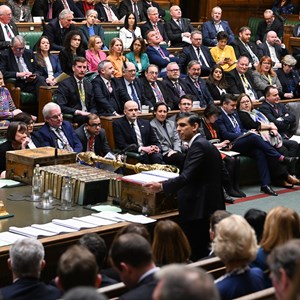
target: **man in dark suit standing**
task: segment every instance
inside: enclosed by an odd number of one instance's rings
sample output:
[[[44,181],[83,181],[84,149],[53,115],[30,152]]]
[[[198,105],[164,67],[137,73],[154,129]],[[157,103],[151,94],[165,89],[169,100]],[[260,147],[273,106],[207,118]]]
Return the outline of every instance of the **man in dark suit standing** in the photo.
[[[131,99],[126,90],[122,87],[118,81],[114,76],[115,70],[111,62],[107,60],[99,62],[98,70],[99,74],[92,82],[93,89],[94,93],[94,97],[97,109],[97,114],[102,115],[117,116],[123,114],[124,104],[125,102]]]
[[[156,266],[153,260],[153,256],[150,243],[142,236],[136,233],[127,233],[119,236],[113,243],[110,250],[110,257],[115,268],[124,284],[125,284],[129,291],[120,296],[118,300],[128,300],[135,299],[152,300],[152,294],[156,285],[157,281],[153,275],[159,270]]]
[[[60,106],[63,114],[69,114],[73,116],[72,123],[78,123],[80,127],[85,121],[85,116],[91,113],[96,113],[97,111],[92,88],[92,84],[87,80],[83,80],[87,70],[87,60],[83,57],[75,57],[72,68],[73,72],[73,75],[59,83],[58,89],[55,94],[56,99],[56,103]]]
[[[209,234],[209,217],[215,210],[225,210],[222,186],[222,160],[220,154],[216,148],[199,134],[200,119],[197,115],[189,113],[180,113],[177,120],[177,130],[182,141],[188,143],[188,149],[181,174],[177,177],[161,183],[152,182],[145,185],[146,191],[151,192],[158,192],[162,191],[166,194],[172,194],[177,192],[178,206],[181,225],[190,242],[192,250],[192,260],[197,260],[207,255],[210,241]]]
[[[237,59],[238,58],[242,56],[247,56],[249,60],[249,67],[255,69],[259,62],[260,56],[258,52],[258,48],[257,48],[256,44],[250,41],[251,35],[251,31],[249,27],[245,26],[244,26],[240,28],[239,33],[239,37],[237,38],[236,39],[234,44],[233,45]]]
[[[170,11],[171,19],[167,22],[165,24],[165,28],[169,39],[171,43],[171,47],[183,47],[190,44],[191,43],[190,39],[190,35],[191,33],[194,29],[190,22],[190,20],[186,18],[182,18],[182,13],[180,7],[176,5],[170,7]]]
[[[102,22],[112,22],[114,23],[119,21],[119,15],[117,7],[109,4],[109,0],[100,0],[100,2],[96,4],[94,9],[98,12],[98,19]]]
[[[12,38],[19,34],[16,24],[11,20],[12,16],[11,8],[5,5],[1,5],[0,8],[0,50],[5,49],[10,47]]]
[[[61,298],[61,293],[58,288],[57,288],[52,285],[47,285],[39,280],[42,269],[44,269],[46,263],[44,259],[45,252],[43,246],[39,240],[28,238],[22,238],[24,239],[19,239],[10,247],[10,256],[8,260],[8,264],[9,268],[12,272],[13,278],[13,282],[11,285],[1,288],[0,292],[2,299],[21,299],[25,300],[38,299],[53,300]]]
[[[203,45],[202,44],[202,34],[201,32],[196,30],[191,33],[191,43],[193,44],[184,47],[182,52],[180,54],[179,60],[179,64],[181,68],[181,72],[185,74],[187,70],[186,70],[188,63],[192,60],[198,60],[201,64],[201,76],[208,76],[210,73],[211,69],[215,64],[215,62],[210,52],[209,48]]]
[[[75,27],[72,23],[73,16],[73,12],[67,9],[65,9],[60,12],[59,17],[52,20],[46,25],[43,34],[44,35],[48,37],[51,43],[51,50],[55,50],[59,51],[63,49],[63,45],[64,39],[67,33],[70,31],[75,29]]]
[[[116,146],[119,149],[123,149],[127,147],[132,144],[136,144],[138,148],[136,152],[140,154],[139,159],[140,162],[153,164],[157,163],[161,164],[163,162],[162,157],[159,141],[158,141],[149,121],[137,117],[138,113],[138,104],[134,101],[130,100],[125,103],[124,108],[124,116],[114,121],[113,124],[114,137]]]
[[[105,130],[101,126],[101,121],[99,116],[92,113],[86,116],[85,117],[85,123],[75,130],[75,131],[79,138],[82,144],[83,149],[82,150],[83,152],[90,151],[94,152],[97,155],[104,157],[107,153],[111,151],[106,136]]]
[[[119,8],[119,14],[120,18],[123,18],[126,14],[131,13],[132,13],[135,15],[137,22],[145,21],[147,20],[145,14],[144,15],[143,5],[140,0],[124,0],[120,3]]]
[[[160,43],[161,45],[166,44],[164,45],[168,44],[169,40],[163,24],[162,22],[159,22],[159,16],[158,9],[155,7],[150,6],[147,11],[148,21],[144,24],[141,26],[141,30],[143,38],[146,39],[147,31],[152,30],[156,31],[156,32],[160,39]]]

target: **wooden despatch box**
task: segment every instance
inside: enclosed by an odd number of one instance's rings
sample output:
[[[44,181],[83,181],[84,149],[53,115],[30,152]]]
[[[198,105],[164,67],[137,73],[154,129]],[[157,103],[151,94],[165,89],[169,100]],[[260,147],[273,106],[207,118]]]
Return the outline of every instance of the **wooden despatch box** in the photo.
[[[55,148],[49,147],[41,147],[41,148],[10,151],[6,152],[6,178],[8,178],[23,182],[31,185],[32,181],[33,171],[36,165],[44,166],[58,164],[65,164],[74,163],[76,160],[76,153],[70,152],[66,150],[57,149],[57,157],[55,160]]]
[[[125,210],[134,211],[150,216],[177,210],[178,206],[176,197],[173,195],[168,197],[162,192],[156,194],[154,193],[147,194],[144,189],[142,185],[128,181],[122,180],[121,194],[121,198],[120,207]]]

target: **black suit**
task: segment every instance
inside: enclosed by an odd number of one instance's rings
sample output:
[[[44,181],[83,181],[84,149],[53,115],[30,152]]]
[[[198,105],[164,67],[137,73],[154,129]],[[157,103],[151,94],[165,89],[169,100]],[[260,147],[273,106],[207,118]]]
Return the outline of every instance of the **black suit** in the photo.
[[[72,30],[76,30],[75,25],[71,24],[71,26],[62,30],[60,26],[58,18],[54,18],[56,19],[51,20],[45,27],[43,34],[49,38],[51,46],[51,50],[57,50],[59,51],[63,49],[63,45],[64,39],[67,33]]]
[[[82,105],[79,92],[78,86],[75,78],[72,76],[59,83],[59,85],[55,95],[56,102],[61,108],[62,113],[69,114],[73,115],[73,122],[81,125],[84,121],[84,116],[75,115],[75,110],[82,110]],[[94,94],[92,88],[92,84],[87,80],[83,80],[83,87],[85,94],[85,103],[87,111],[93,113],[97,113],[96,105],[94,99]]]
[[[156,7],[158,9],[158,13],[160,18],[164,18],[165,16],[165,10],[161,8],[157,2],[153,1],[151,1],[152,5],[148,4],[146,0],[141,0],[142,2],[145,16],[147,17],[147,9],[152,6],[152,7]]]
[[[97,134],[95,137],[94,150],[95,154],[104,157],[107,153],[111,151],[106,136],[105,130],[102,127],[98,136]],[[81,151],[85,152],[89,149],[87,148],[88,142],[87,137],[84,130],[85,125],[84,124],[75,130],[75,131],[78,137],[82,144],[83,149]]]
[[[221,98],[222,94],[227,92],[227,89],[223,89],[225,90],[225,92],[221,92],[214,83],[209,82],[211,81],[206,81],[206,83],[208,90],[209,91],[211,95],[214,100],[221,100]]]
[[[249,58],[249,62],[253,65],[254,63],[253,59],[249,52],[242,41],[241,42],[240,38],[236,38],[235,42],[232,46],[234,47],[235,55],[236,53],[236,58],[238,58],[242,56],[245,56]],[[259,60],[261,56],[260,55],[256,44],[252,42],[249,42],[248,45],[253,53],[255,54],[258,59]]]
[[[300,96],[300,84],[299,86],[300,78],[299,74],[296,70],[292,70],[289,74],[284,73],[283,69],[281,67],[280,69],[276,70],[277,76],[282,86],[282,92],[281,99],[285,98],[284,97],[283,94],[286,93],[290,93],[292,89],[294,96],[293,98],[299,98]]]
[[[129,13],[133,13],[132,5],[131,0],[124,0],[120,3],[119,8],[119,14],[120,18],[121,18],[127,14]],[[140,19],[140,21],[146,21],[147,19],[144,13],[143,6],[143,5],[140,0],[139,2],[138,0],[137,5],[138,11]]]
[[[169,94],[162,81],[157,80],[156,83],[160,90],[164,99],[164,101],[171,109],[172,111],[175,107],[177,108],[170,94]],[[151,107],[153,107],[157,101],[153,90],[148,81],[146,77],[140,79],[143,85],[145,93],[150,101],[151,103]]]
[[[276,32],[278,37],[282,40],[283,39],[284,27],[283,23],[279,20],[276,17],[273,22],[269,28],[267,28],[267,24],[265,20],[260,21],[260,22],[258,25],[255,41],[259,40],[263,43],[265,39],[265,35],[270,31],[274,31]]]
[[[300,32],[298,35],[298,31],[300,27],[300,24],[296,25],[295,24],[293,31],[293,36],[296,37],[300,37]],[[293,47],[293,55],[300,55],[300,47]]]
[[[108,89],[103,79],[98,75],[92,82],[95,100],[97,108],[97,113],[100,115],[111,115],[115,112],[119,114],[123,114],[124,104],[127,101],[131,99],[126,90],[118,83],[118,79],[114,78],[111,79],[112,93],[109,93]]]
[[[75,19],[76,18],[83,18],[85,17],[83,12],[76,6],[73,0],[66,0],[68,4],[71,11],[73,11]],[[55,0],[53,3],[53,18],[58,17],[59,13],[64,9],[64,7],[61,0]]]
[[[177,192],[178,205],[179,215],[182,222],[183,228],[190,242],[192,249],[192,255],[193,259],[198,259],[208,254],[209,236],[209,218],[212,213],[217,210],[221,210],[225,209],[222,189],[222,171],[222,162],[220,154],[216,148],[199,134],[193,142],[187,152],[182,171],[179,177],[167,181],[163,183],[163,189],[165,194],[171,194]]]
[[[50,20],[48,17],[49,9],[49,5],[48,0],[35,0],[33,4],[31,13],[33,17],[38,17],[42,16],[43,17],[45,22],[49,22]]]
[[[5,41],[4,33],[2,29],[2,26],[0,26],[0,50],[5,49],[10,47],[10,43],[9,41]],[[18,29],[15,23],[11,20],[9,24],[8,25],[16,37],[17,34],[18,36],[19,34]]]
[[[132,144],[138,145],[137,138],[133,128],[132,129],[125,115],[124,117],[114,120],[113,125],[114,136],[116,147],[119,149],[123,149]],[[161,147],[159,142],[156,137],[155,133],[148,120],[141,119],[137,119],[137,124],[140,130],[143,146],[147,146],[154,145]],[[151,154],[142,154],[139,159],[141,162],[148,163],[162,163],[162,153],[153,153]]]
[[[186,74],[187,70],[187,67],[188,63],[192,60],[196,60],[201,62],[201,76],[208,76],[210,73],[211,69],[215,64],[215,62],[212,56],[208,47],[202,45],[200,48],[209,66],[206,66],[205,62],[203,60],[200,55],[200,60],[199,59],[197,55],[193,46],[189,45],[184,47],[182,52],[180,54],[179,59],[179,63],[181,68],[181,72],[185,74]]]
[[[87,49],[89,38],[90,37],[89,30],[88,26],[86,24],[78,28],[82,33],[83,37],[83,44],[85,49]],[[104,45],[105,44],[105,40],[104,31],[101,25],[96,24],[93,26],[94,30],[94,35],[99,35],[102,41]]]
[[[103,22],[108,22],[108,17],[106,11],[107,10],[103,7],[102,3],[97,3],[94,8],[98,13],[98,19]],[[109,6],[112,10],[118,19],[119,19],[119,15],[117,7],[113,5],[109,5]]]
[[[192,32],[194,29],[190,22],[190,20],[186,18],[181,18],[181,29],[179,26],[173,19],[171,19],[166,23],[165,24],[165,29],[167,33],[168,37],[171,42],[171,46],[174,47],[183,47],[189,44],[187,43],[182,41],[182,39],[181,34],[185,32]]]
[[[262,43],[263,44],[258,45],[258,50],[260,57],[265,56],[270,56],[270,51],[266,42]],[[286,48],[282,48],[278,45],[274,45],[276,55],[279,61],[280,62],[283,57],[288,54],[288,52]]]
[[[149,21],[146,22],[146,23],[141,26],[141,30],[142,36],[145,40],[146,39],[146,35],[149,30],[155,30],[151,22]],[[164,27],[164,26],[161,22],[157,22],[157,27],[162,37],[164,42],[168,43],[169,39]]]

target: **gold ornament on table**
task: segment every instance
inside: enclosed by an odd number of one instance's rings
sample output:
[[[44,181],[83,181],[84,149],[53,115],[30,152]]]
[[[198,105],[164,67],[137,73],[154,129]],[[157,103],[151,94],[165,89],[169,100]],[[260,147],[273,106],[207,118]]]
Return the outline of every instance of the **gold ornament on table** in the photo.
[[[173,166],[168,165],[156,164],[144,164],[138,163],[134,165],[132,164],[125,163],[121,161],[116,160],[106,159],[102,157],[97,155],[93,152],[82,152],[78,154],[77,155],[77,160],[85,163],[89,165],[93,165],[97,162],[98,162],[111,165],[115,168],[125,167],[125,168],[133,170],[135,173],[139,173],[143,171],[157,170],[161,170],[174,173],[179,173],[179,169]]]
[[[0,200],[0,217],[8,216],[10,214],[6,211],[3,201]]]

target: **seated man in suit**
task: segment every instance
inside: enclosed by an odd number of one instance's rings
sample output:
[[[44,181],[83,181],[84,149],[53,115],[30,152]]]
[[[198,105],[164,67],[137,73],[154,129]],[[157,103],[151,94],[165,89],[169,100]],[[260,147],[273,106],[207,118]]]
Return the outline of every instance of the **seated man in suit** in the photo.
[[[129,13],[133,13],[135,15],[137,23],[138,22],[146,21],[147,20],[145,14],[144,15],[143,5],[140,0],[124,0],[120,3],[119,8],[119,15],[121,19]]]
[[[160,39],[156,31],[154,30],[149,30],[146,37],[147,38],[148,46],[146,50],[150,63],[153,64],[157,65],[160,70],[160,74],[159,75],[160,77],[164,77],[166,70],[166,68],[169,62],[179,62],[178,58],[174,57],[174,55],[169,53],[169,52],[166,48],[162,47],[160,47]]]
[[[98,19],[102,22],[107,22],[118,23],[119,21],[119,15],[117,7],[109,4],[109,0],[101,0],[95,5],[95,9],[98,13]]]
[[[263,96],[261,92],[257,90],[252,77],[251,70],[249,70],[249,58],[246,56],[240,56],[238,59],[235,69],[229,72],[226,72],[226,79],[228,83],[229,88],[228,91],[229,91],[233,94],[234,94],[238,95],[242,93],[246,93],[250,98],[253,102],[253,100],[258,100]]]
[[[148,300],[152,299],[152,294],[157,282],[153,275],[159,270],[156,266],[153,260],[152,252],[150,243],[142,236],[136,233],[125,233],[127,234],[120,235],[113,243],[110,250],[110,255],[114,269],[115,268],[124,284],[130,290],[118,298],[121,300],[130,299],[141,299]]]
[[[147,12],[148,8],[152,7],[157,8],[159,17],[159,19],[163,19],[165,17],[165,13],[166,14],[164,9],[162,8],[161,7],[156,1],[141,0],[142,2],[145,16],[147,16]]]
[[[167,43],[169,47],[169,40],[163,24],[164,23],[159,22],[159,16],[158,9],[155,7],[150,6],[147,10],[148,21],[144,24],[141,27],[142,36],[145,40],[146,39],[146,35],[149,30],[155,30],[160,39],[160,44],[163,45],[167,45]]]
[[[188,63],[192,60],[198,60],[201,64],[201,76],[207,76],[211,73],[211,69],[215,64],[215,62],[210,52],[209,48],[203,45],[202,44],[202,34],[200,31],[196,30],[191,33],[191,43],[193,44],[184,47],[182,52],[180,54],[179,63],[181,68],[181,72],[185,74],[187,70],[186,70]]]
[[[158,80],[158,68],[155,64],[150,64],[147,68],[145,72],[145,77],[140,79],[143,85],[145,93],[147,96],[151,103],[151,105],[152,109],[156,102],[165,102],[172,110],[176,107],[173,101],[173,100],[165,87],[162,81]]]
[[[163,163],[160,145],[151,126],[149,121],[137,117],[138,113],[138,104],[134,101],[130,100],[125,103],[124,108],[124,116],[114,121],[113,124],[114,137],[116,146],[119,149],[123,149],[127,147],[132,144],[136,144],[138,148],[137,152],[141,154],[138,160],[142,163],[151,163],[149,164]]]
[[[62,114],[71,114],[73,117],[72,122],[81,125],[84,123],[85,119],[84,117],[90,113],[96,113],[97,111],[96,105],[94,99],[94,94],[92,88],[92,84],[87,80],[83,80],[87,70],[87,62],[85,58],[77,56],[74,60],[72,68],[73,72],[73,75],[59,83],[57,91],[55,92],[56,102],[61,108]]]
[[[110,115],[117,116],[122,114],[125,102],[131,99],[126,90],[122,87],[118,81],[114,76],[115,70],[111,62],[107,60],[99,62],[98,69],[99,74],[92,82],[95,102],[97,107],[97,113],[100,115]]]
[[[0,25],[1,23],[0,30],[0,50],[5,49],[10,47],[12,38],[19,34],[18,29],[15,23],[11,20],[12,16],[12,12],[9,6],[5,5],[1,5],[0,8]]]
[[[37,68],[37,66],[34,62],[34,56],[32,51],[25,48],[25,41],[24,36],[18,35],[13,38],[11,43],[11,47],[1,52],[0,59],[0,68],[3,74],[4,79],[12,78],[16,78],[16,86],[20,87],[21,91],[25,92],[34,93],[37,99],[38,98],[39,90],[40,86],[48,86],[44,78],[40,73]]]
[[[205,81],[201,78],[200,79],[201,69],[201,65],[198,60],[193,60],[188,63],[187,70],[188,76],[184,79],[186,83],[189,90],[189,94],[195,95],[194,96],[194,101],[199,101],[199,104],[201,108],[205,108],[209,103],[213,103],[213,99],[210,93],[207,88]]]
[[[122,88],[126,90],[130,98],[138,104],[139,111],[142,111],[142,106],[144,105],[149,106],[150,109],[154,108],[153,107],[152,102],[148,99],[148,95],[146,94],[143,86],[139,78],[136,77],[136,70],[135,65],[131,62],[127,62],[123,64],[122,72],[123,70],[123,76],[119,79],[118,79],[120,84]]]
[[[219,7],[214,7],[212,10],[211,15],[212,19],[206,22],[204,22],[202,27],[203,43],[204,45],[212,47],[217,45],[217,36],[218,32],[223,31],[227,33],[229,37],[228,44],[233,44],[234,40],[234,35],[227,21],[221,20],[222,14],[222,9]]]
[[[258,48],[259,54],[262,58],[262,56],[267,56],[271,57],[274,69],[277,69],[282,67],[281,60],[284,56],[288,54],[286,47],[277,36],[276,32],[274,31],[269,31],[266,35],[266,41],[263,43],[259,44]]]
[[[166,71],[167,69],[167,75],[163,80],[163,82],[166,88],[167,92],[168,94],[169,92],[170,97],[173,101],[173,108],[171,109],[177,109],[179,100],[182,95],[188,94],[190,90],[189,89],[187,85],[185,80],[180,77],[180,69],[177,63],[175,62],[170,62],[167,66]]]
[[[72,11],[74,13],[74,17],[77,18],[84,18],[84,14],[77,5],[76,5],[74,0],[55,0],[53,3],[53,18],[55,18],[65,9]]]
[[[249,61],[249,67],[255,69],[259,62],[260,56],[256,44],[250,41],[251,35],[251,31],[249,27],[245,26],[242,26],[239,31],[239,35],[236,39],[234,44],[233,45],[235,52],[237,58],[244,56],[248,57]]]
[[[82,145],[72,126],[69,122],[63,120],[63,116],[59,105],[53,102],[50,102],[44,106],[42,111],[45,123],[39,130],[39,134],[45,143],[46,146],[50,146],[56,148],[65,149],[71,152],[75,152],[77,153],[82,152]]]
[[[55,18],[48,23],[45,27],[43,34],[49,38],[51,46],[51,50],[55,50],[59,51],[63,49],[64,37],[65,39],[66,34],[72,30],[75,30],[75,25],[71,24],[74,17],[72,10],[64,9],[59,14],[58,18]]]
[[[50,21],[54,18],[53,9],[53,4],[54,0],[35,0],[33,4],[31,13],[33,17],[43,17],[45,22],[49,22]]]
[[[255,39],[257,45],[261,44],[262,43],[266,40],[266,36],[269,31],[275,31],[277,35],[281,41],[283,40],[284,26],[283,22],[281,21],[277,18],[276,19],[273,12],[271,9],[267,9],[264,13],[264,20],[261,21],[258,25],[257,31]]]
[[[168,37],[171,43],[171,47],[183,47],[190,44],[191,43],[190,39],[190,35],[191,33],[194,29],[190,22],[190,20],[186,18],[182,18],[182,13],[180,7],[176,5],[174,5],[170,7],[170,11],[171,19],[167,22],[165,23],[165,27],[167,34]]]
[[[40,241],[30,238],[22,238],[24,239],[19,239],[10,247],[8,263],[8,267],[12,271],[13,279],[13,283],[10,285],[0,289],[1,298],[6,299],[21,299],[25,300],[36,299],[55,300],[61,298],[61,292],[55,287],[51,285],[47,285],[39,280],[42,269],[44,269],[46,263],[44,259],[45,253],[44,248]]]

